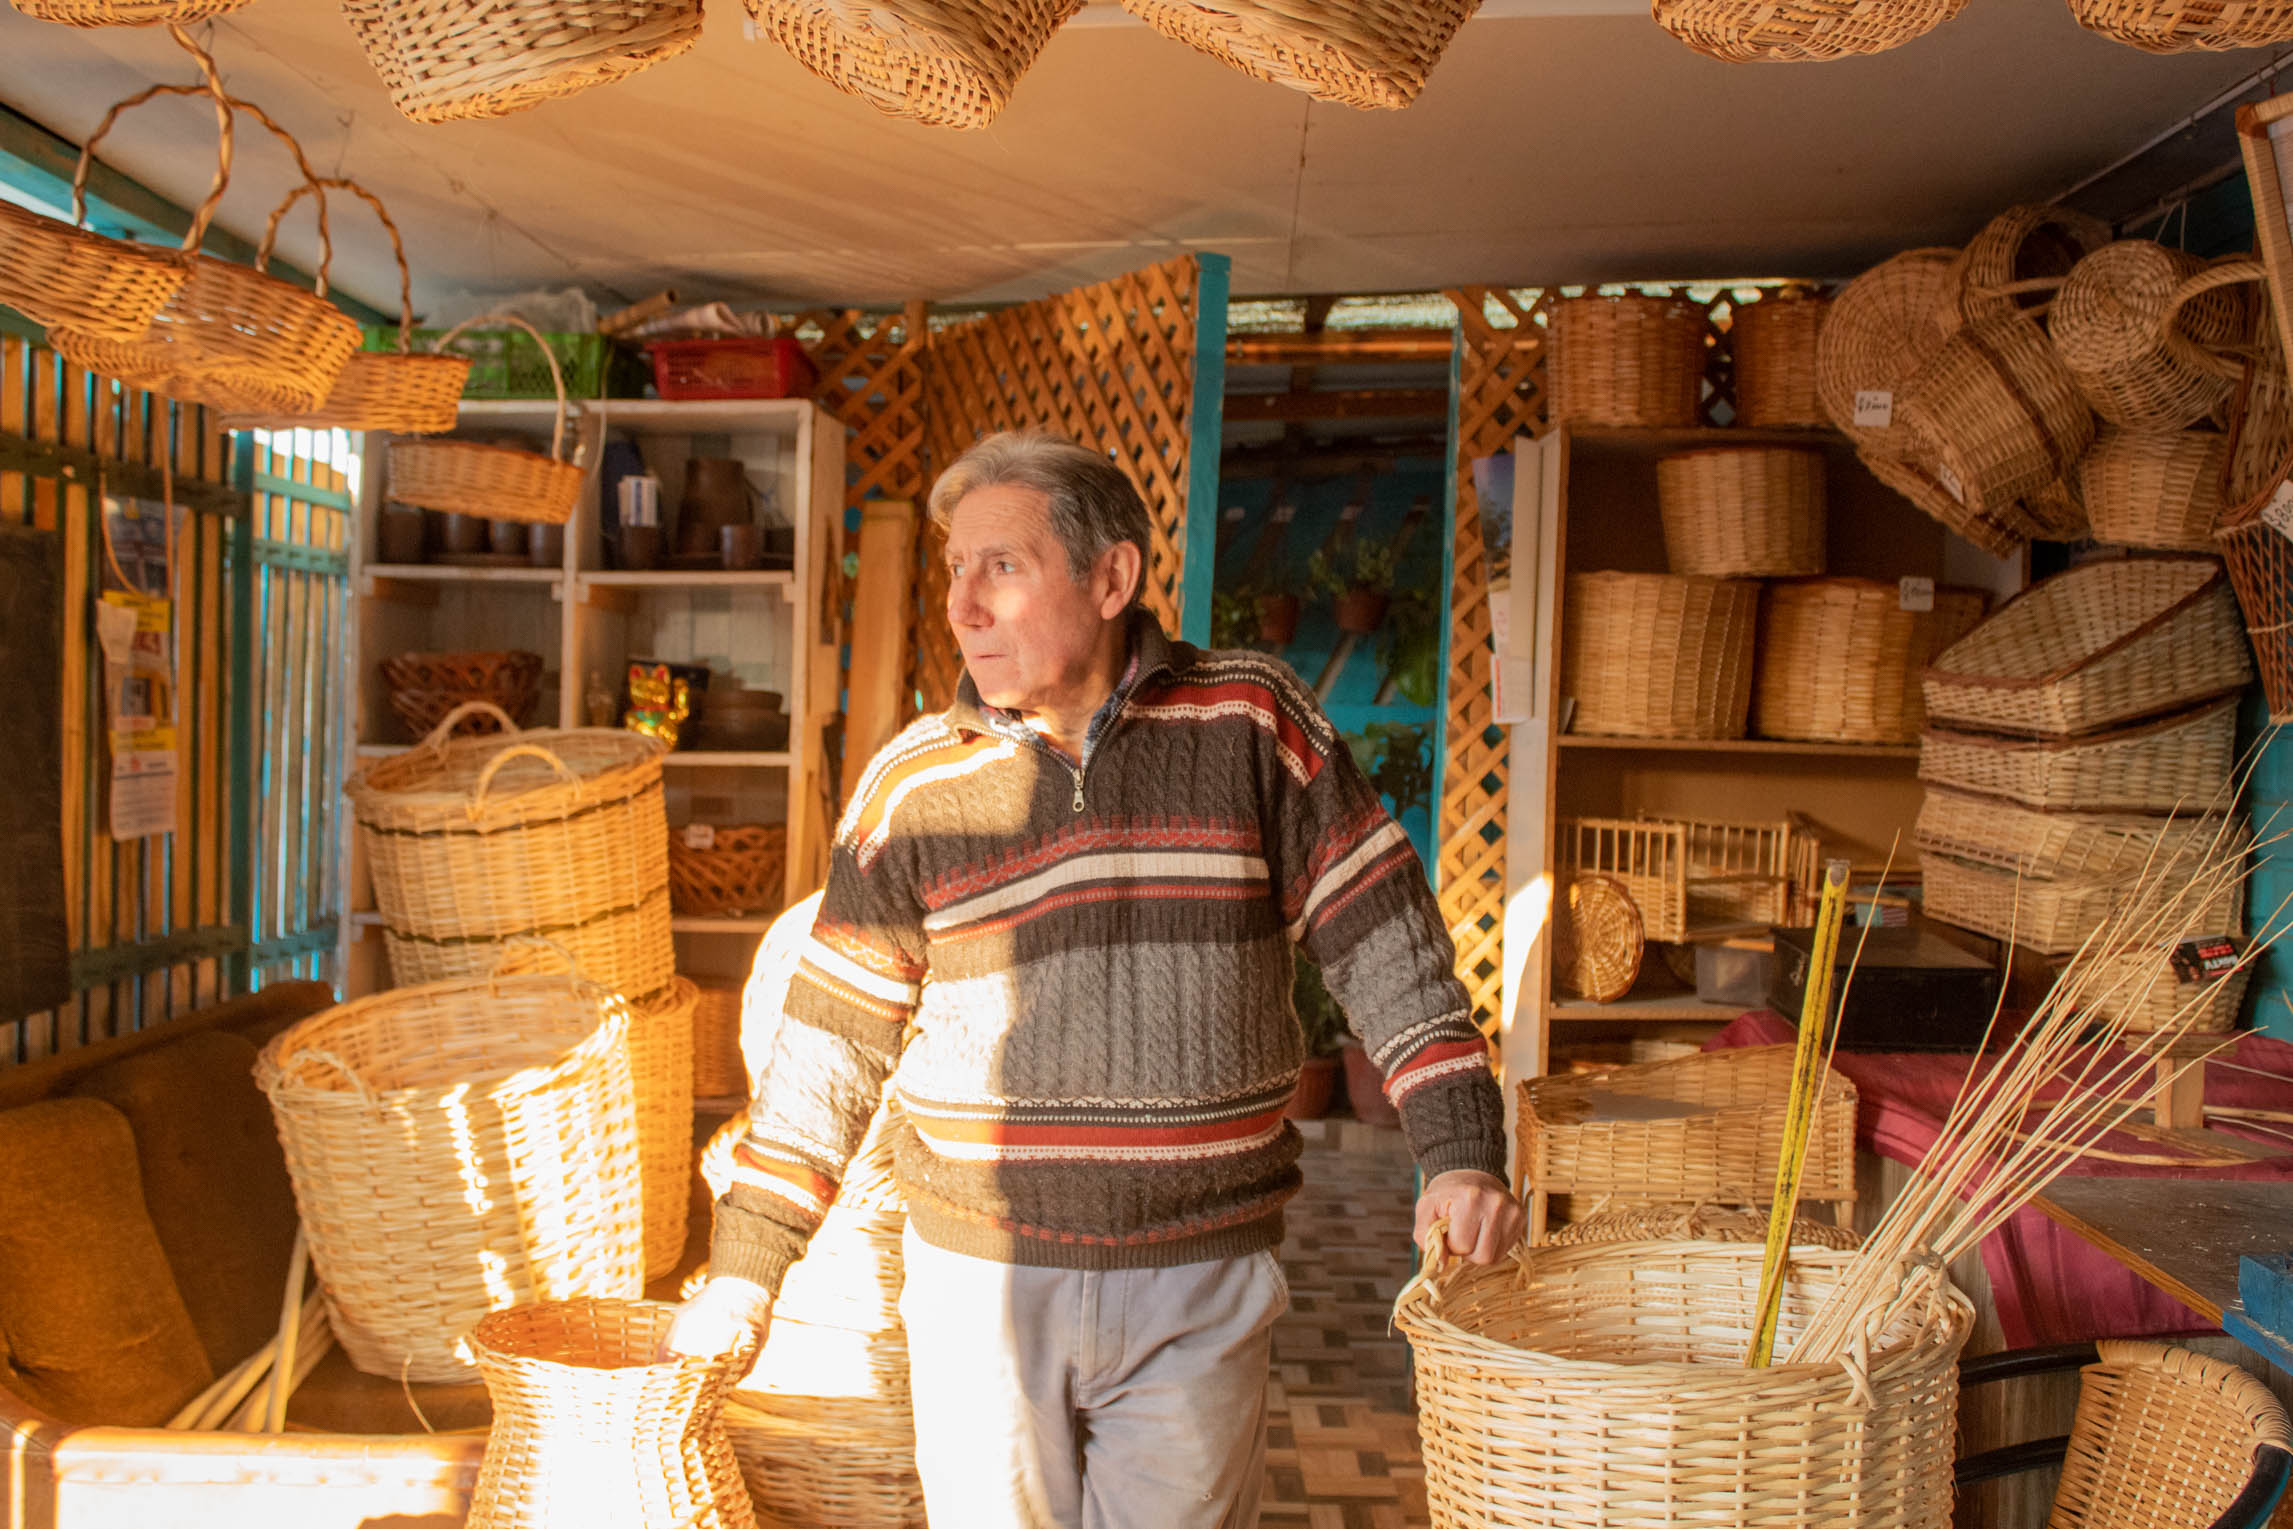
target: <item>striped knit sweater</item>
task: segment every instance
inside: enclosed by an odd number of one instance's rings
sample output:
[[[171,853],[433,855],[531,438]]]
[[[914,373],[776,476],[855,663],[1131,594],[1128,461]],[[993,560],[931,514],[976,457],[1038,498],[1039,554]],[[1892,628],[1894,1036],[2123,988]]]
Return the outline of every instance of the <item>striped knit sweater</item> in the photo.
[[[967,679],[952,708],[908,727],[871,764],[840,824],[820,913],[793,980],[728,1193],[718,1206],[711,1268],[774,1288],[820,1220],[890,1073],[903,1114],[895,1155],[915,1231],[941,1248],[1018,1264],[1091,1269],[1159,1266],[1249,1253],[1279,1244],[1282,1205],[1298,1186],[1299,1135],[1281,1116],[1302,1062],[1302,1034],[1290,1002],[1293,940],[1314,960],[1384,1077],[1422,1171],[1503,1170],[1500,1102],[1421,863],[1308,691],[1285,665],[1257,653],[1197,651],[1138,621],[1130,671],[1078,766],[982,707]]]

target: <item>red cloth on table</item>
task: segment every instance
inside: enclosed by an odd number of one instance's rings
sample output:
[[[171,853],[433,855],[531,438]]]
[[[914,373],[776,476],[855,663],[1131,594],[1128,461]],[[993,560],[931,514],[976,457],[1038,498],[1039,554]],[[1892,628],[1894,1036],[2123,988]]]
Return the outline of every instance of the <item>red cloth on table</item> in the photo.
[[[2004,1339],[2010,1347],[2165,1334],[2213,1325],[2036,1209],[2019,1210],[1980,1245]],[[1836,1052],[1833,1067],[1854,1082],[1859,1093],[1858,1146],[1898,1162],[1916,1165],[1934,1140],[1966,1077],[1970,1058],[1961,1052]],[[2213,1065],[2206,1068],[2205,1103],[2210,1107],[2293,1111],[2293,1045],[2248,1032],[2219,1059],[2275,1075],[2268,1078]],[[2287,1151],[2288,1156],[2232,1165],[2198,1160],[2184,1167],[2082,1159],[2065,1170],[2075,1175],[2263,1180],[2293,1179],[2293,1141],[2222,1118],[2208,1124]],[[1793,1043],[1796,1028],[1771,1010],[1745,1013],[1706,1043],[1706,1050]],[[2115,1134],[2099,1144],[2109,1150],[2141,1155],[2172,1155],[2166,1144]],[[2293,1133],[2293,1125],[2271,1122],[2278,1132]]]

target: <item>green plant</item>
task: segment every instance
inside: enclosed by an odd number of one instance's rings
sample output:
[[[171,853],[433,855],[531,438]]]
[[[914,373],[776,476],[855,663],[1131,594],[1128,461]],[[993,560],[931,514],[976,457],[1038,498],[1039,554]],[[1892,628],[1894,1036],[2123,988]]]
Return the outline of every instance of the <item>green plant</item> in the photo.
[[[1257,598],[1262,591],[1255,585],[1245,585],[1230,589],[1214,590],[1211,605],[1210,646],[1215,649],[1233,649],[1247,646],[1256,639],[1258,631]]]
[[[1326,989],[1318,966],[1301,952],[1293,950],[1294,964],[1292,1000],[1303,1032],[1307,1056],[1333,1056],[1340,1052],[1349,1036],[1343,1013]]]
[[[1396,554],[1388,544],[1365,541],[1357,536],[1348,539],[1335,548],[1325,548],[1313,554],[1308,565],[1309,584],[1334,598],[1358,589],[1385,591],[1391,590],[1397,570]]]
[[[1389,682],[1397,693],[1415,705],[1434,706],[1438,697],[1440,636],[1433,596],[1423,589],[1408,589],[1395,592],[1388,607],[1381,645],[1381,686]]]
[[[1357,763],[1370,784],[1387,800],[1396,819],[1430,800],[1432,775],[1427,749],[1427,730],[1415,724],[1376,722],[1348,741]]]

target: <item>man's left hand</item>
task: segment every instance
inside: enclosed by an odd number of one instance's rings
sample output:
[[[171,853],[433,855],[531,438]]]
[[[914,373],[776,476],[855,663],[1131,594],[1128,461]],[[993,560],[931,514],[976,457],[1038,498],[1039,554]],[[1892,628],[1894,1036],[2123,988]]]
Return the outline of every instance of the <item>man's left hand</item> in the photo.
[[[1434,1221],[1447,1218],[1447,1249],[1475,1264],[1492,1264],[1521,1240],[1526,1222],[1523,1210],[1502,1179],[1477,1170],[1450,1170],[1431,1178],[1416,1205],[1414,1238],[1420,1247],[1424,1246]]]

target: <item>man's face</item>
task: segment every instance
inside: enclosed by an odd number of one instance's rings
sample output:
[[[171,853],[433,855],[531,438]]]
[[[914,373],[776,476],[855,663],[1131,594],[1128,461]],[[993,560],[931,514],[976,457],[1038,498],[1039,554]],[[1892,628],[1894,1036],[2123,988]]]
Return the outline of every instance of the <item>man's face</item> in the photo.
[[[1091,689],[1091,666],[1107,624],[1120,615],[1128,590],[1115,591],[1105,557],[1079,582],[1050,523],[1048,496],[1013,484],[977,488],[958,502],[950,518],[945,554],[949,575],[947,614],[966,665],[983,702],[1022,713],[1063,709]]]

